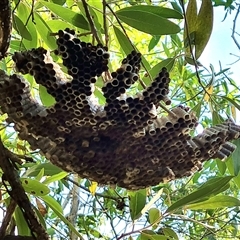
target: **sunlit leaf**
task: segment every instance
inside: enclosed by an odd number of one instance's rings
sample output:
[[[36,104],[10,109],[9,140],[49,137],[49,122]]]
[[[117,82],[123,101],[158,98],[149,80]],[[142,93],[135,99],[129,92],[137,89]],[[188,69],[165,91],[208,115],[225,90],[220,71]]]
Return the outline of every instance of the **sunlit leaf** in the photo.
[[[151,225],[152,223],[152,226],[156,228],[160,221],[161,217],[161,211],[160,213],[159,209],[155,208],[151,208],[148,213],[149,221]]]
[[[63,171],[63,170],[56,166],[50,163],[44,163],[40,164],[36,165],[36,164],[32,167],[28,169],[24,175],[25,176],[30,176],[28,177],[35,176],[42,170],[40,169],[44,169],[44,172],[46,176],[51,176],[59,173]]]
[[[188,3],[186,11],[186,22],[184,26],[184,39],[186,50],[186,55],[189,56],[190,56],[190,50],[189,45],[192,44],[190,45],[194,44],[195,36],[196,25],[197,17],[197,4],[196,0],[189,0]],[[189,42],[190,39],[190,44]]]
[[[53,182],[58,181],[62,179],[68,175],[68,173],[63,171],[59,173],[58,173],[47,178],[42,182],[43,184],[47,185]]]
[[[227,169],[226,164],[224,161],[217,159],[216,158],[216,163],[219,170],[222,176],[223,175],[224,175],[226,171],[226,167]]]
[[[145,13],[145,12],[150,13],[151,13],[155,14],[164,18],[169,18],[182,19],[183,17],[181,13],[180,12],[173,9],[158,6],[150,5],[137,5],[135,6],[127,7],[122,9],[117,12],[117,14],[120,12],[129,11],[127,12],[137,11]]]
[[[232,153],[233,166],[234,170],[234,175],[237,176],[239,174],[240,170],[240,139],[237,139],[232,142],[237,146],[236,150]]]
[[[61,18],[75,26],[86,30],[89,30],[89,26],[87,21],[86,20],[82,15],[71,10],[65,7],[60,6],[60,5],[44,1],[41,1],[42,4],[48,8],[54,13]]]
[[[232,104],[240,111],[240,105],[238,103],[237,104],[235,100],[230,98],[226,96],[221,96],[222,98],[227,100],[228,101]]]
[[[26,178],[21,178],[22,185],[25,191],[33,195],[38,196],[42,196],[47,195],[50,191],[48,187],[42,183],[34,179]]]
[[[225,196],[221,195],[222,196],[216,196],[211,198],[206,201],[198,203],[191,204],[186,206],[186,208],[194,210],[201,209],[212,209],[228,207],[240,206],[240,200],[237,199],[237,198],[229,196]]]
[[[237,115],[236,112],[236,107],[235,106],[231,106],[231,113],[234,120],[236,121],[237,116],[235,115]]]
[[[206,87],[206,91],[204,97],[204,101],[208,102],[209,101],[211,94],[212,96],[213,90],[213,86],[212,85],[210,86],[207,88]]]
[[[46,23],[39,14],[36,13],[34,16],[34,17],[36,24],[36,28],[41,37],[41,39],[49,48],[53,50],[57,48],[56,39],[52,34],[51,36],[52,31],[51,30]]]
[[[178,240],[179,239],[177,234],[174,232],[176,231],[174,231],[170,228],[162,228],[161,230],[164,234],[165,235],[169,237],[169,239],[173,239]]]
[[[211,35],[213,26],[213,10],[212,1],[210,0],[203,0],[202,3],[197,19],[196,27],[195,40],[195,58],[198,59],[201,55],[207,44]]]
[[[113,25],[114,31],[114,32],[123,52],[127,55],[133,51],[134,49],[134,48],[129,41],[129,40],[119,28],[118,28],[114,26]],[[143,55],[140,57],[142,58],[142,62],[147,70],[151,69],[149,64]]]
[[[166,212],[171,212],[182,207],[193,203],[196,202],[204,201],[212,196],[217,194],[227,189],[224,187],[226,186],[233,177],[234,176],[227,176],[225,177],[220,177],[210,180],[204,184],[196,191],[186,196],[172,204],[167,210]]]
[[[40,85],[39,86],[39,95],[43,105],[47,107],[54,105],[56,102],[54,98],[49,94],[44,86]]]
[[[54,212],[69,228],[73,232],[81,239],[83,239],[83,237],[81,235],[77,230],[72,224],[72,223],[67,220],[63,215],[61,206],[57,202],[56,200],[49,196],[44,196],[40,198],[44,199],[43,200]]]
[[[15,29],[16,29],[20,36],[30,41],[32,40],[31,34],[28,30],[26,26],[22,21],[17,15],[13,15],[13,24]]]
[[[116,15],[124,22],[130,26],[140,31],[153,35],[164,35],[177,33],[180,31],[180,27],[174,23],[154,13],[143,11],[131,9],[131,7],[127,8],[125,8],[120,10],[116,12]]]
[[[151,69],[149,72],[150,76],[151,74],[151,77],[150,79],[148,76],[144,76],[142,79],[143,81],[146,85],[150,85],[151,83],[151,78],[152,78],[153,80],[157,75],[158,77],[159,72],[161,71],[163,67],[168,68],[166,69],[170,72],[174,64],[175,60],[174,58],[168,58],[166,59],[165,59],[160,62],[153,67]]]
[[[133,221],[141,217],[141,211],[144,207],[146,203],[146,189],[142,189],[142,190],[135,191],[133,192],[129,191],[128,194],[129,198],[129,202],[130,212],[131,218]]]
[[[151,51],[158,43],[160,39],[160,36],[153,36],[150,41],[148,47],[148,51]]]
[[[141,240],[167,240],[170,239],[166,236],[157,234],[153,231],[151,230],[144,230],[141,232],[140,239]]]
[[[17,206],[14,213],[16,225],[17,227],[18,234],[24,236],[31,236],[30,230],[26,221],[20,208],[18,207],[20,206]]]

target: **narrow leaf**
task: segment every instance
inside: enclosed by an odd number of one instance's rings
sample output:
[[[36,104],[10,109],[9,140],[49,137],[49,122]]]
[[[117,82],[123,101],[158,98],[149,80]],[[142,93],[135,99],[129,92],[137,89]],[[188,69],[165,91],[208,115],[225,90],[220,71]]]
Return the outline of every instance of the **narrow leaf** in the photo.
[[[44,164],[35,165],[27,170],[27,171],[24,175],[24,177],[29,176],[29,177],[34,176],[35,176],[42,170],[40,169],[44,169],[44,172],[45,176],[51,176],[59,173],[63,171],[63,170],[56,166],[50,163],[42,163]]]
[[[180,32],[180,27],[174,23],[154,13],[128,9],[130,8],[125,8],[116,12],[116,14],[119,18],[121,20],[130,26],[140,31],[153,35],[163,35],[172,34]]]
[[[152,77],[153,80],[159,73],[162,69],[164,67],[166,67],[169,72],[170,72],[174,64],[175,60],[174,58],[168,58],[164,60],[155,65],[149,72],[150,76],[151,75],[151,78],[148,77],[146,77],[146,76],[142,78],[142,80],[146,85],[150,85],[151,83],[151,79]]]
[[[47,185],[53,182],[58,181],[62,179],[68,175],[68,173],[63,171],[59,173],[54,175],[47,178],[42,183],[46,185]]]
[[[60,5],[44,1],[41,1],[42,4],[48,8],[54,13],[61,18],[71,24],[77,27],[87,30],[89,30],[89,26],[87,21],[86,20],[82,15],[71,10],[65,7],[60,6]]]
[[[34,16],[34,17],[36,24],[36,28],[41,37],[42,41],[51,49],[53,50],[57,48],[56,39],[55,37],[51,35],[52,31],[51,30],[46,23],[39,14],[36,13]]]
[[[33,195],[38,196],[42,196],[46,195],[50,192],[49,188],[42,183],[34,179],[26,178],[21,178],[22,185],[25,191]]]
[[[124,53],[127,55],[133,51],[134,49],[130,42],[129,41],[129,40],[122,31],[117,28],[118,27],[112,26],[114,27],[114,31],[117,39]],[[149,64],[143,55],[140,57],[142,58],[142,62],[147,70],[151,69]],[[139,52],[136,47],[134,48]]]
[[[236,198],[230,196],[226,196],[220,195],[222,196],[216,196],[211,198],[206,201],[198,203],[191,204],[186,206],[186,208],[194,210],[210,209],[222,208],[227,207],[231,207],[240,206],[240,200],[239,200]]]
[[[208,42],[212,32],[213,24],[213,10],[212,1],[210,0],[203,0],[202,3],[197,19],[196,27],[195,40],[195,58],[198,59],[201,55]]]
[[[22,21],[17,15],[13,15],[13,25],[14,27],[21,37],[26,39],[30,41],[32,40],[32,37],[26,26]]]
[[[62,209],[60,205],[58,204],[60,206],[61,210],[60,212],[59,210],[59,206],[58,208],[56,208],[57,204],[56,206],[56,200],[54,200],[54,199],[48,196],[46,196],[42,197],[42,198],[46,204],[50,207],[59,218],[70,228],[72,232],[74,232],[80,239],[84,239],[83,238],[79,232],[77,230],[72,224],[72,223],[67,220],[63,215],[62,213]],[[55,201],[55,204],[54,202]]]
[[[216,195],[216,194],[221,192],[226,189],[224,188],[229,182],[233,177],[234,176],[227,176],[225,177],[220,177],[210,180],[203,185],[196,191],[186,196],[174,203],[168,208],[166,212],[171,212],[182,207],[187,205],[191,203],[198,202],[202,200],[204,201],[210,197]]]
[[[204,97],[204,101],[208,102],[210,98],[211,94],[212,96],[213,90],[213,86],[212,85],[207,88],[206,89],[205,96]]]
[[[49,107],[55,104],[56,102],[54,98],[49,94],[44,86],[40,85],[39,86],[39,95],[43,105]]]
[[[237,176],[239,174],[240,170],[240,139],[237,139],[233,141],[233,145],[234,143],[237,147],[236,149],[232,154],[233,165],[234,171],[234,175]]]
[[[129,191],[128,194],[129,198],[129,202],[130,212],[131,218],[133,221],[141,217],[141,211],[144,207],[146,203],[146,189],[142,189],[142,190],[135,191],[133,192]]]
[[[31,236],[30,230],[26,221],[20,208],[17,206],[14,213],[15,217],[16,224],[18,232],[19,235],[26,236]]]
[[[189,0],[188,3],[186,11],[186,22],[184,26],[184,38],[185,46],[187,47],[186,52],[187,56],[190,55],[190,50],[189,45],[194,43],[194,37],[195,37],[193,33],[194,33],[196,29],[197,13],[197,4],[196,0]],[[189,37],[191,42],[189,44]],[[187,34],[188,32],[189,36]]]
[[[164,18],[169,18],[182,19],[183,17],[181,13],[180,12],[173,9],[158,6],[148,5],[137,5],[135,6],[127,7],[118,11],[119,12],[126,12],[131,11],[129,12],[136,11],[151,13],[155,14]]]

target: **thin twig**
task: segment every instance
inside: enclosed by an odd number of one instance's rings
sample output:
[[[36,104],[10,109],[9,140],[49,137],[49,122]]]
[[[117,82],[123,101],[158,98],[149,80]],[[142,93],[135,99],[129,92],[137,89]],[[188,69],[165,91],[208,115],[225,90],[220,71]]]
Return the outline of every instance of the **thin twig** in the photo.
[[[85,0],[82,0],[83,5],[85,12],[87,18],[91,29],[91,31],[93,35],[99,44],[101,44],[101,41],[99,37],[98,36],[96,28],[91,15],[90,14],[88,7],[88,5]]]
[[[235,36],[235,31],[237,19],[240,11],[240,3],[237,10],[237,12],[233,21],[233,26],[232,33],[231,37],[232,37],[235,43],[239,50],[240,50],[240,45],[236,39]]]
[[[114,200],[115,201],[120,201],[118,200],[122,198],[119,197],[116,197],[103,194],[99,193],[96,192],[95,195],[101,197]],[[65,178],[65,179],[71,182],[76,185],[80,188],[89,193],[90,193],[89,189],[81,185],[75,181],[71,179],[68,177]]]
[[[6,235],[7,229],[11,221],[12,216],[16,207],[16,202],[12,199],[11,198],[10,203],[7,208],[6,213],[2,221],[2,224],[0,228],[0,239],[4,239],[2,238]]]
[[[115,239],[117,239],[117,234],[114,226],[113,223],[112,217],[109,215],[107,211],[103,211],[107,217],[108,219],[109,217],[111,227],[115,236]],[[96,200],[103,210],[104,210],[104,207],[98,199],[97,197],[95,198]]]
[[[106,7],[106,0],[104,0],[102,1],[103,9],[103,23],[104,27],[105,41],[105,46],[108,46],[109,39],[108,30],[107,22]]]

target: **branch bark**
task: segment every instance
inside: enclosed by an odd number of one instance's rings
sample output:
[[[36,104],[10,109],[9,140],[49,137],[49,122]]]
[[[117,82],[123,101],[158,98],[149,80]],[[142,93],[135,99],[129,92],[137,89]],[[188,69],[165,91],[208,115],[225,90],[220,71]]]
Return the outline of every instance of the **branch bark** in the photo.
[[[0,138],[0,167],[2,168],[3,172],[2,181],[8,193],[15,202],[17,203],[21,210],[26,221],[27,222],[32,234],[32,237],[27,239],[48,240],[48,236],[45,230],[39,222],[33,210],[30,202],[29,199],[24,190],[19,179],[18,173],[14,167],[15,166],[11,159],[12,155],[8,153],[10,152],[3,146],[3,144]],[[17,237],[15,236],[6,236],[3,240],[10,239],[15,239],[12,237]],[[9,189],[8,183],[10,184],[11,188]],[[19,236],[20,238],[14,238],[17,239],[21,239],[21,237]]]

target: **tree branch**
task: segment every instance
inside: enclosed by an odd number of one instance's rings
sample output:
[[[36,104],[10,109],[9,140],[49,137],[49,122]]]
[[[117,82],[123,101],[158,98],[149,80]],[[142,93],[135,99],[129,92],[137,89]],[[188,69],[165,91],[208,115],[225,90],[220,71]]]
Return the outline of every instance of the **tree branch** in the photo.
[[[28,225],[31,231],[33,238],[33,239],[42,240],[48,240],[48,236],[45,230],[39,222],[32,208],[27,195],[26,194],[22,186],[17,172],[14,167],[12,160],[9,156],[8,152],[3,145],[3,144],[0,138],[0,167],[2,168],[3,172],[2,181],[8,193],[11,197],[18,205],[19,206]],[[8,184],[9,183],[11,187],[11,189],[9,189]]]
[[[91,31],[93,35],[96,39],[99,44],[101,44],[101,41],[99,37],[98,36],[97,31],[95,27],[95,25],[89,11],[88,6],[88,5],[85,0],[82,0],[83,5],[86,15],[87,18],[91,29]]]

